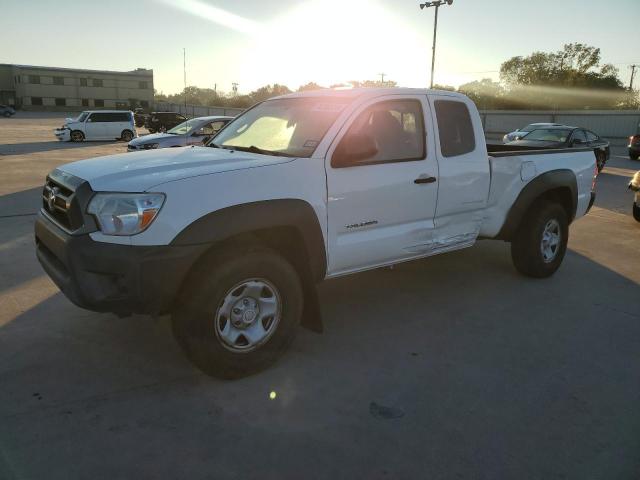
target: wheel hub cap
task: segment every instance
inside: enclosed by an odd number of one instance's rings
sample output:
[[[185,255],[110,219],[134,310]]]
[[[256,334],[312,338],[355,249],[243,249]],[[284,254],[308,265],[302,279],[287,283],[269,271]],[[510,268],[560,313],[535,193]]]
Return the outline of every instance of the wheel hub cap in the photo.
[[[248,352],[266,342],[276,329],[281,316],[281,302],[279,293],[275,286],[265,279],[250,279],[239,283],[228,291],[217,310],[215,316],[215,329],[216,335],[224,347],[235,352]]]
[[[540,246],[543,259],[545,263],[551,263],[557,256],[561,242],[561,235],[559,222],[555,219],[551,219],[546,224],[542,235],[541,246]]]

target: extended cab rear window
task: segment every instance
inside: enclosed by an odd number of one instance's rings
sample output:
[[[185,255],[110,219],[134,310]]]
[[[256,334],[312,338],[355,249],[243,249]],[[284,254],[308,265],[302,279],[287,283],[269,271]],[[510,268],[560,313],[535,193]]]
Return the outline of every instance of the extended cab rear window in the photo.
[[[475,150],[475,139],[472,122],[468,108],[464,103],[458,101],[444,100],[435,100],[435,109],[438,126],[441,153],[445,157],[452,157],[465,154]]]

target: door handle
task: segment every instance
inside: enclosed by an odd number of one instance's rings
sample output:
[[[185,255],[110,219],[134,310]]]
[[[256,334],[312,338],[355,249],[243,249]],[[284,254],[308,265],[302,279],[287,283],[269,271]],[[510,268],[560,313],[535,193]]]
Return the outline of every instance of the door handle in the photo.
[[[421,176],[413,181],[416,184],[425,184],[432,183],[436,182],[436,177],[428,176]]]

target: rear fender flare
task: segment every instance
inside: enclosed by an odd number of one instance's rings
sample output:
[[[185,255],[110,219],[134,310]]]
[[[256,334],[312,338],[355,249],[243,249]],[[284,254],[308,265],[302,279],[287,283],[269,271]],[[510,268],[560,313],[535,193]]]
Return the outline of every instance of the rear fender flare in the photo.
[[[578,190],[576,177],[573,171],[566,169],[559,169],[546,172],[535,178],[524,187],[511,207],[507,216],[505,222],[496,238],[509,241],[512,238],[530,207],[541,197],[547,193],[559,189],[568,189],[570,192],[570,204],[568,205],[569,223],[571,223],[575,217],[577,206]]]

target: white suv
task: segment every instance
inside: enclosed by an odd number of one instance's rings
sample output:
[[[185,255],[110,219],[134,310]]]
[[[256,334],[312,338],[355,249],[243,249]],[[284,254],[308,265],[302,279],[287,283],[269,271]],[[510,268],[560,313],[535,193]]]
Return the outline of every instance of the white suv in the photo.
[[[128,142],[137,136],[135,125],[133,112],[129,111],[105,110],[98,111],[84,111],[75,119],[67,118],[63,126],[55,130],[55,136],[61,141],[67,141],[80,142],[86,140],[115,140],[119,139]]]

